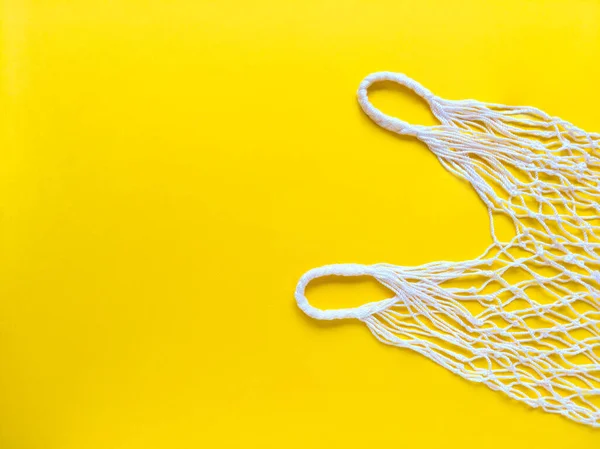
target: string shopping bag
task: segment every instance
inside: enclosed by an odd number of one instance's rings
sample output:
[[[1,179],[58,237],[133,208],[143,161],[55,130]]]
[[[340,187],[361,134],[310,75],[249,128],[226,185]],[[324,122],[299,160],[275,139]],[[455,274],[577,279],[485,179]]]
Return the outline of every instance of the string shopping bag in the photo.
[[[297,304],[307,315],[320,320],[353,319],[362,320],[380,342],[415,351],[468,380],[484,384],[530,406],[560,414],[581,423],[600,428],[600,134],[587,132],[562,119],[551,116],[536,108],[486,103],[474,100],[448,100],[440,98],[415,81],[400,73],[378,72],[365,78],[358,89],[358,100],[365,113],[381,127],[399,134],[412,136],[424,142],[448,171],[469,183],[486,206],[489,216],[493,242],[478,258],[459,262],[434,262],[419,266],[335,264],[309,270],[299,281],[295,294]],[[313,279],[329,275],[346,276],[370,275],[394,293],[393,297],[354,308],[323,310],[311,306],[305,295],[305,287]],[[378,81],[392,81],[409,88],[426,101],[440,124],[436,126],[414,125],[382,113],[369,102],[366,89]],[[514,227],[513,237],[500,239],[494,229],[494,219],[502,214]]]

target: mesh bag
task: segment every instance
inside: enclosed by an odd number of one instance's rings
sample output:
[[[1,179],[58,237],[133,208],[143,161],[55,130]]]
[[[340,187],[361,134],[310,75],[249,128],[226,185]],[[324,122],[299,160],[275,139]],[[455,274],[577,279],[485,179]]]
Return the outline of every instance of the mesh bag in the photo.
[[[600,167],[600,134],[586,132],[565,121],[532,107],[515,107],[469,100],[452,101],[439,98],[418,83],[402,74],[379,72],[364,78],[358,92],[359,102],[367,115],[384,128],[400,134],[414,136],[424,142],[447,170],[470,183],[486,206],[489,213],[493,242],[477,259],[460,262],[435,262],[416,267],[406,267],[382,264],[368,266],[355,264],[330,265],[310,270],[299,281],[295,295],[299,307],[311,317],[324,320],[351,318],[362,320],[377,338],[384,343],[414,350],[468,380],[482,383],[515,399],[588,425],[600,427],[600,204],[600,179],[597,171]],[[305,287],[312,279],[330,275],[353,276],[370,275],[392,291],[395,297],[349,309],[320,310],[310,305],[305,295]],[[378,111],[367,99],[367,88],[377,81],[392,81],[404,85],[426,100],[441,125],[435,126],[412,125]],[[513,238],[501,240],[494,229],[494,220],[502,215],[514,225]]]

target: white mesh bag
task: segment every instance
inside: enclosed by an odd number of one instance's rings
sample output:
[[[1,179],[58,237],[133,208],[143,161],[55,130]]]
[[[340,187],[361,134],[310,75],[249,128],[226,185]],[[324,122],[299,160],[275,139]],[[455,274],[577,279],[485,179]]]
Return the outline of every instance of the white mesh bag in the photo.
[[[414,350],[468,380],[482,383],[515,399],[588,425],[600,427],[600,179],[600,134],[586,132],[568,122],[532,107],[518,107],[467,100],[443,100],[404,74],[381,72],[366,77],[359,87],[358,99],[365,113],[382,127],[399,134],[414,136],[424,142],[448,171],[470,183],[488,209],[493,242],[477,259],[460,262],[435,262],[416,267],[346,264],[330,265],[310,270],[300,279],[295,294],[298,306],[310,317],[325,320],[354,318],[365,323],[378,340],[391,345]],[[349,309],[320,310],[310,305],[305,295],[305,287],[312,279],[330,275],[353,276],[370,275],[393,292],[395,297]],[[382,113],[369,102],[366,92],[370,85],[379,81],[392,81],[407,87],[426,100],[441,126],[412,125]],[[499,239],[494,230],[494,216],[506,216],[514,226],[514,237],[508,240]]]

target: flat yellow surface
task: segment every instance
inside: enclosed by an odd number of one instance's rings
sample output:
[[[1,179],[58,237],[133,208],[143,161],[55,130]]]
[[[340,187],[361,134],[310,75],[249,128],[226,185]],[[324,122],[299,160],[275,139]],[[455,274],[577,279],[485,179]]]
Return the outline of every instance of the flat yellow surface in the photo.
[[[321,324],[306,317],[296,308],[292,294],[298,277],[311,267],[338,262],[420,264],[437,260],[460,260],[475,257],[491,242],[485,208],[470,187],[449,175],[423,144],[380,130],[361,113],[354,96],[359,81],[372,70],[403,71],[442,97],[534,105],[592,131],[599,129],[600,80],[600,3],[593,0],[395,1],[75,0],[4,0],[1,14],[0,291],[0,449],[309,448],[592,448],[600,446],[600,432],[530,408],[479,385],[470,384],[415,353],[382,345],[358,322]],[[309,288],[310,299],[320,307],[350,306],[388,296],[371,282],[319,282]],[[373,102],[386,111],[416,123],[436,123],[424,105],[410,94],[384,87],[372,91]]]

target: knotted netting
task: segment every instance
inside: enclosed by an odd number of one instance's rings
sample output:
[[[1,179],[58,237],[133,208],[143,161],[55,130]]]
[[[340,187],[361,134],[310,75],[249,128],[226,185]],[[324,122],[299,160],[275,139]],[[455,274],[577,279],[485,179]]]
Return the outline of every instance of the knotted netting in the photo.
[[[370,75],[361,83],[358,94],[362,109],[380,126],[400,134],[415,136],[426,144],[447,170],[470,183],[486,206],[489,214],[493,242],[478,258],[461,262],[435,262],[416,267],[406,267],[382,264],[368,266],[355,264],[331,265],[310,270],[299,281],[295,295],[299,306],[307,314],[318,319],[356,318],[364,322],[376,337],[384,343],[414,350],[468,380],[482,383],[515,399],[585,424],[600,427],[600,172],[600,133],[588,133],[566,121],[532,107],[515,107],[469,100],[456,101],[441,99],[419,84],[402,74],[381,72]],[[349,309],[320,310],[309,304],[304,294],[306,285],[314,278],[329,275],[355,276],[371,275],[393,292],[395,297]],[[367,99],[367,88],[377,81],[394,81],[411,89],[426,100],[441,124],[437,126],[412,125],[378,111]],[[499,215],[508,218],[514,228],[513,237],[507,240],[498,237],[493,224]]]

